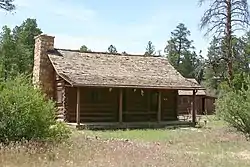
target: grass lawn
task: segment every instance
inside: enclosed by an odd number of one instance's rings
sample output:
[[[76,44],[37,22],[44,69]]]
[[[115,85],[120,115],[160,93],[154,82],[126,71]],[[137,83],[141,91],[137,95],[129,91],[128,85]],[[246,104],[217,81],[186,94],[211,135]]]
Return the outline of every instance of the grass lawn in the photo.
[[[163,167],[212,167],[216,166],[221,167],[250,167],[250,143],[241,134],[229,129],[222,121],[217,121],[210,117],[206,126],[202,128],[181,128],[177,129],[145,130],[91,131],[78,131],[74,130],[73,134],[70,140],[62,144],[54,145],[46,145],[40,146],[29,143],[25,145],[16,145],[0,148],[0,166],[12,167],[16,166],[23,167],[37,166],[42,167],[51,166],[55,167],[64,166],[79,166],[110,167],[108,166],[120,167],[156,166]]]

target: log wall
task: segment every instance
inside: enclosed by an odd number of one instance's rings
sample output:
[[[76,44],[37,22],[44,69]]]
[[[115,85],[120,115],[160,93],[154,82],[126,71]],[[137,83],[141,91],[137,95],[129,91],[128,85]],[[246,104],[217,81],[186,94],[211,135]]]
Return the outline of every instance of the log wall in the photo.
[[[65,102],[65,82],[62,78],[57,75],[56,76],[55,93],[55,95],[54,95],[57,107],[56,119],[61,120],[65,120],[65,114],[66,116],[65,110],[65,106],[64,108]]]
[[[138,89],[122,88],[122,101],[119,100],[120,96],[120,88],[90,88],[84,87],[80,89],[80,120],[82,123],[86,122],[119,122],[119,104],[122,103],[122,113],[120,116],[122,115],[122,122],[156,122],[158,117],[158,104],[161,104],[161,113],[160,115],[161,121],[176,120],[177,116],[177,91],[173,90],[169,90],[161,91],[161,103],[159,103],[158,94],[159,90],[149,89]],[[77,88],[71,87],[65,87],[65,100],[66,120],[69,122],[76,122],[76,116]]]
[[[161,101],[162,99],[161,105],[162,103],[161,119],[162,121],[166,121],[177,120],[177,107],[178,91],[176,90],[163,90],[162,92],[162,96]]]
[[[158,92],[153,90],[147,89],[141,90],[143,89],[124,89],[123,92],[123,121],[126,122],[142,122],[153,121],[157,121],[157,115],[158,105],[157,107],[158,102],[157,95],[158,97]]]
[[[211,114],[214,113],[215,108],[214,104],[215,100],[215,98],[209,98],[205,96],[201,96],[200,95],[196,96],[196,108],[197,114],[201,115],[207,113],[207,114]],[[179,96],[178,105],[178,113],[179,115],[186,114],[191,114],[191,110],[192,96],[187,96],[188,95],[184,96]]]
[[[213,97],[207,97],[205,100],[205,107],[207,114],[214,114],[215,112],[215,98]]]
[[[109,88],[80,88],[80,121],[83,122],[117,122],[118,120],[118,95],[119,91],[118,89],[114,89],[110,90]],[[76,122],[76,88],[71,87],[67,87],[66,89],[67,97],[67,104],[66,109],[68,113],[67,120],[70,122]]]

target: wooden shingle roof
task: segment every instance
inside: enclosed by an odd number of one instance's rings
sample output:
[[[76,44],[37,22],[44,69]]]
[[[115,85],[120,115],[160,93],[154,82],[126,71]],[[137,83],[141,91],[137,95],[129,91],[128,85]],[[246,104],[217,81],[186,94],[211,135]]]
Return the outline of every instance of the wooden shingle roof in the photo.
[[[73,86],[98,86],[102,87],[106,86],[111,87],[128,87],[151,88],[174,89],[202,89],[200,85],[195,83],[191,82],[185,78],[171,65],[166,58],[160,57],[150,57],[131,55],[113,54],[97,52],[80,53],[79,51],[66,50],[60,49],[56,49],[47,53],[54,67],[56,72],[60,76],[68,82]]]

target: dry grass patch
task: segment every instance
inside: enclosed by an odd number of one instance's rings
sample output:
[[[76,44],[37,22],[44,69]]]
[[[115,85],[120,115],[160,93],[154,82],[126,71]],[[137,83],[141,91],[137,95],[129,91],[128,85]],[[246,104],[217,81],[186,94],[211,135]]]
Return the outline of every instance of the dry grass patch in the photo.
[[[116,131],[76,131],[69,141],[58,145],[52,144],[36,145],[32,144],[20,144],[4,147],[3,145],[0,150],[0,164],[5,167],[12,167],[16,166],[21,167],[42,166],[40,167],[81,166],[107,167],[111,166],[132,167],[144,166],[171,167],[181,167],[185,166],[200,167],[221,166],[219,167],[250,166],[250,149],[249,142],[245,140],[244,136],[231,130],[224,126],[217,126],[211,122],[207,128],[195,129],[194,128],[165,130],[138,130]]]

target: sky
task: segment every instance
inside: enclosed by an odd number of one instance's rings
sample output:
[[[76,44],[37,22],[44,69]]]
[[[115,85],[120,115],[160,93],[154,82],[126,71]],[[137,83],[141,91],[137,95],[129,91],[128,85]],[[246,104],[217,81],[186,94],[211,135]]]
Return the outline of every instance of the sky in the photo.
[[[6,25],[13,27],[20,24],[27,18],[33,18],[37,19],[38,26],[42,29],[43,33],[50,35],[55,36],[55,48],[79,49],[81,45],[85,45],[93,51],[107,51],[108,46],[112,44],[117,48],[118,52],[125,52],[132,54],[143,54],[149,39],[155,45],[156,51],[160,50],[163,51],[170,37],[171,33],[179,23],[184,23],[191,32],[190,39],[194,40],[194,45],[197,51],[202,50],[205,55],[211,38],[204,36],[205,32],[199,30],[199,23],[204,11],[206,7],[199,7],[198,0],[15,0],[17,10],[13,14],[2,11],[0,13],[0,27]]]

